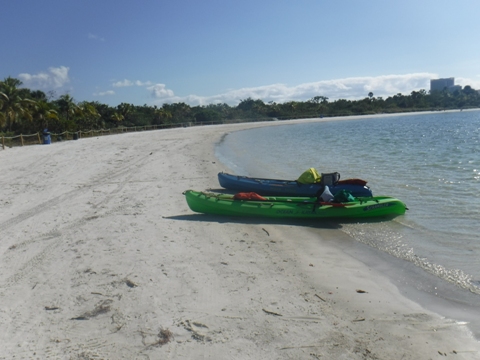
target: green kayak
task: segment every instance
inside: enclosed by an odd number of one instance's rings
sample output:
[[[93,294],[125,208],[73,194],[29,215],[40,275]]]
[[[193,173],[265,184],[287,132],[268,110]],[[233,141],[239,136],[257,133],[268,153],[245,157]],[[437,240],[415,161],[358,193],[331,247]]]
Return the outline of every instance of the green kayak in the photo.
[[[239,200],[237,195],[208,193],[191,190],[186,190],[184,194],[189,207],[192,211],[202,213],[235,216],[265,217],[276,218],[363,218],[387,216],[395,216],[404,214],[407,208],[403,202],[393,197],[383,196],[359,198],[352,202],[342,203],[331,203],[319,202],[316,197],[261,197],[255,194],[258,200]]]

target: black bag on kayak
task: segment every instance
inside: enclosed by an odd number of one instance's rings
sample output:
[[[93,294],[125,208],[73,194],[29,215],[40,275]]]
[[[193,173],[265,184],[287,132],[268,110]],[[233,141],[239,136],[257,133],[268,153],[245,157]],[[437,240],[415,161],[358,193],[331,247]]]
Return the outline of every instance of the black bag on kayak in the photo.
[[[322,173],[321,175],[321,179],[320,184],[324,186],[333,186],[337,185],[337,184],[340,179],[340,174],[337,172],[333,172],[335,173]]]

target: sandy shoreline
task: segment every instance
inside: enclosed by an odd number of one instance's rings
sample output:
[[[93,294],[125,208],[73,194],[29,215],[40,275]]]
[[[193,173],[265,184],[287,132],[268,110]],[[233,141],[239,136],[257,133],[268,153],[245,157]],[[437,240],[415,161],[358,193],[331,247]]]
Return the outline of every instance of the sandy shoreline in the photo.
[[[465,325],[436,315],[402,296],[397,288],[381,273],[350,256],[345,250],[353,241],[327,223],[310,232],[300,223],[282,223],[212,217],[191,213],[182,194],[184,190],[218,188],[216,174],[225,169],[214,157],[214,145],[224,134],[235,130],[266,125],[257,123],[198,127],[116,135],[44,145],[0,150],[0,325],[0,359],[200,359],[305,359],[433,359],[447,357],[458,359],[478,359],[480,347]]]

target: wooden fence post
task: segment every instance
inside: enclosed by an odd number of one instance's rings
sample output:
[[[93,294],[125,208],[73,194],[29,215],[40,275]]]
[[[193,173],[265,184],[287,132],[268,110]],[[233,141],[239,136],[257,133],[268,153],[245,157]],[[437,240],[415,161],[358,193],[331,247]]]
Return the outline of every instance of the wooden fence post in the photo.
[[[24,146],[23,136],[21,133],[20,137],[22,146]]]
[[[41,133],[37,132],[38,140],[40,145],[42,143],[40,138],[40,134]]]
[[[2,145],[4,151],[5,149],[5,138],[6,137],[2,136]]]

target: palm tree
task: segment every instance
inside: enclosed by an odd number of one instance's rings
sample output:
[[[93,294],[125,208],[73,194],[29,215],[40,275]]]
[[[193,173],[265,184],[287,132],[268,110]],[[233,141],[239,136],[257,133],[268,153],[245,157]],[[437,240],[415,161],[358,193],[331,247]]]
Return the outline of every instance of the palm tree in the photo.
[[[48,128],[48,121],[52,119],[58,120],[58,115],[57,111],[53,109],[51,105],[47,102],[42,100],[43,101],[38,101],[33,111],[32,115],[34,120],[38,121],[42,127],[43,128]]]
[[[133,107],[131,104],[125,103],[121,103],[121,104],[117,106],[117,109],[120,113],[122,117],[122,120],[128,120],[128,116],[132,111]]]
[[[67,121],[74,117],[75,115],[79,113],[79,108],[77,104],[75,103],[73,98],[68,94],[63,94],[65,95],[60,96],[58,100],[57,101],[58,106],[62,115],[64,115]]]
[[[0,110],[4,109],[3,108],[4,101],[7,100],[7,99],[6,95],[2,92],[0,92]],[[6,116],[4,112],[2,112],[4,111],[0,112],[0,129],[3,127],[6,120]]]
[[[192,110],[190,106],[183,102],[179,103],[172,104],[168,109],[170,110],[171,117],[176,120],[173,121],[176,123],[185,122],[189,122],[193,120],[194,120],[192,113]]]
[[[296,117],[296,113],[298,104],[299,103],[295,101],[291,101],[286,103],[285,104],[289,110],[290,110],[294,117]]]
[[[157,108],[155,105],[154,107],[154,118],[153,120],[155,124],[161,124],[168,123],[172,116],[171,112],[163,107],[161,108]]]
[[[13,124],[24,119],[32,120],[31,108],[37,103],[35,101],[23,97],[21,89],[17,88],[23,83],[20,80],[9,77],[0,82],[0,96],[1,100],[0,104],[1,106],[0,110],[2,114],[0,118],[2,125],[5,121],[9,131],[11,131]]]
[[[119,113],[116,112],[112,114],[110,118],[112,120],[115,122],[121,122],[123,119],[123,115],[122,115]]]
[[[77,115],[81,113],[82,118],[79,122],[84,128],[88,129],[92,129],[101,127],[98,121],[101,117],[94,104],[95,103],[87,102],[86,101],[81,103],[77,108],[81,111],[77,111]]]

